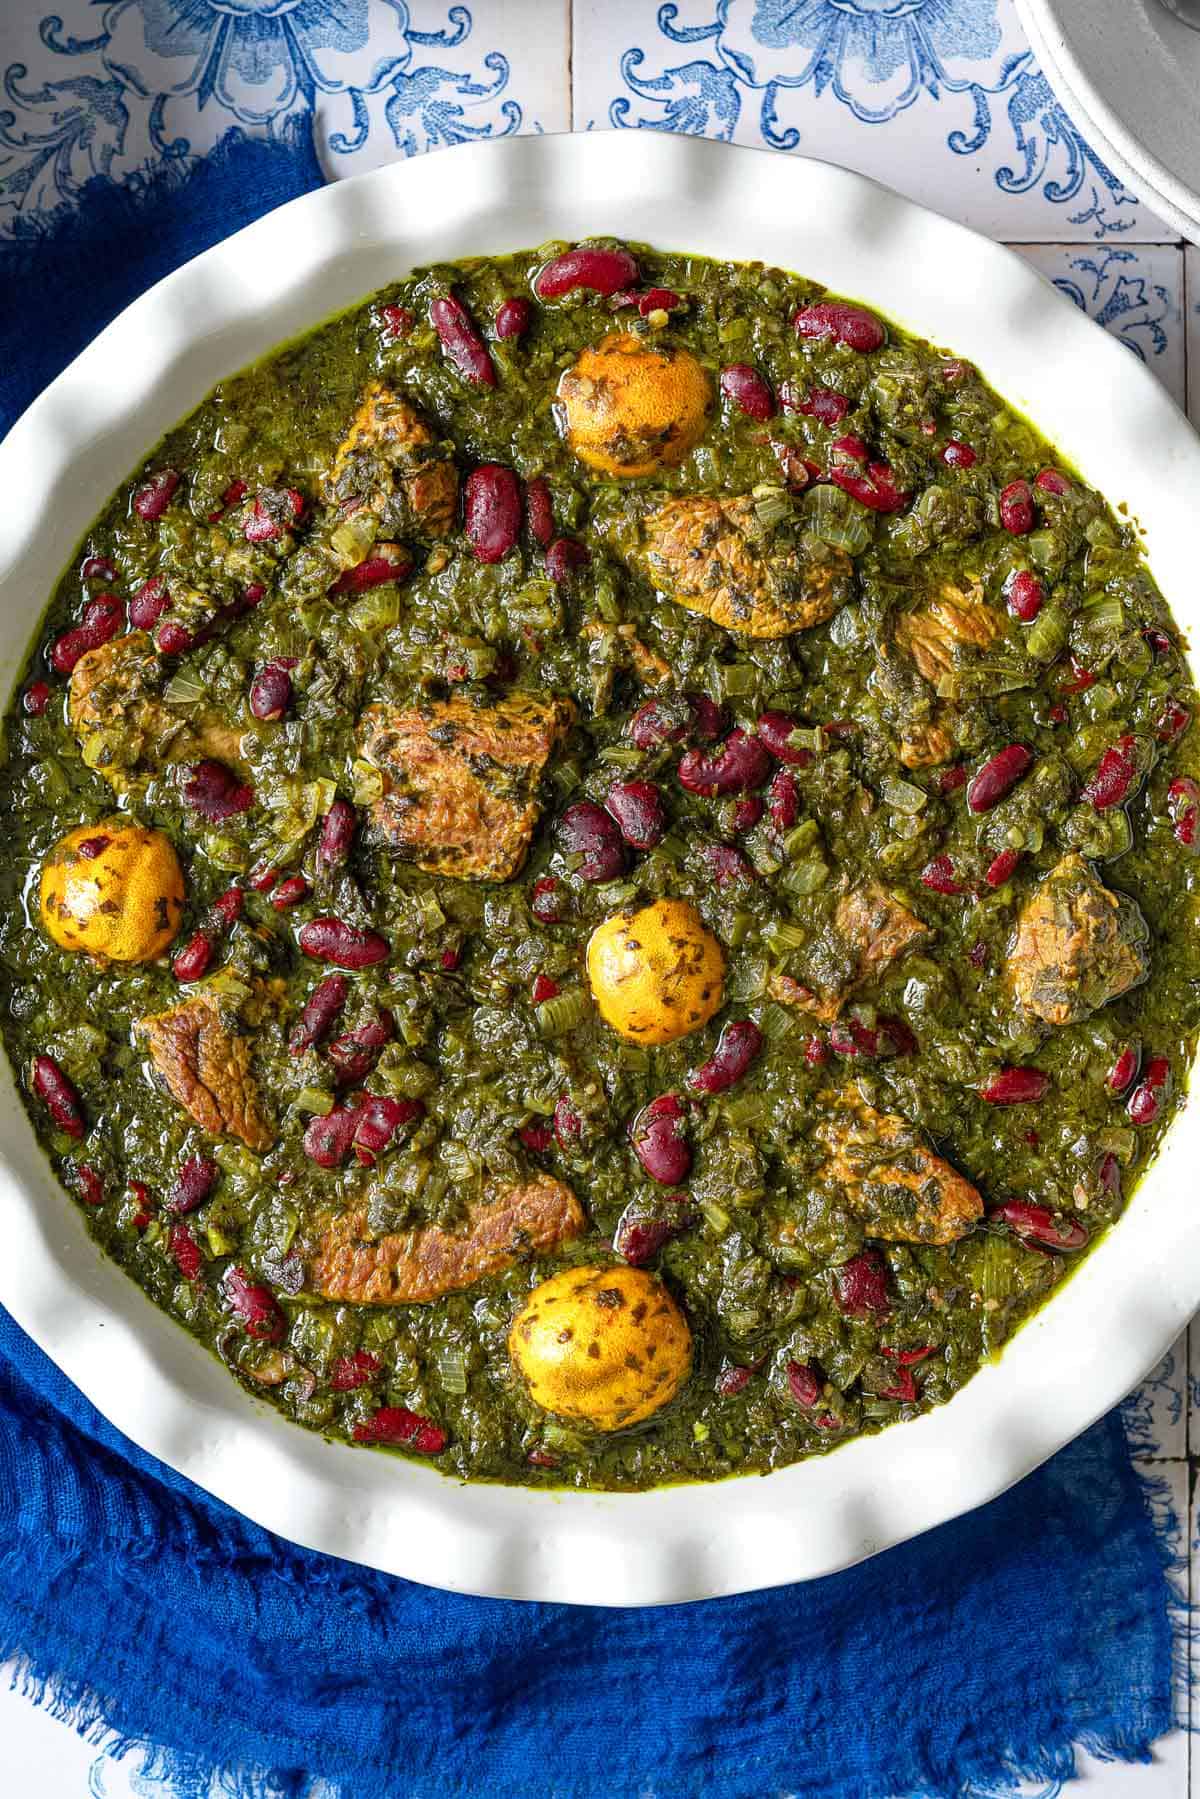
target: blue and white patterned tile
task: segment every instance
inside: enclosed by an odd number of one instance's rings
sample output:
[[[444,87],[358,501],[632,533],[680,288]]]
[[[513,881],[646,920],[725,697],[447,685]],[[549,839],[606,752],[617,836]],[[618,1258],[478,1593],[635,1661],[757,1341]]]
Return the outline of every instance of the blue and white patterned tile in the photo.
[[[1020,245],[1022,254],[1073,303],[1103,326],[1151,369],[1181,406],[1185,401],[1187,341],[1184,292],[1184,251],[1176,246],[1125,243],[1088,245]]]
[[[134,0],[60,0],[53,14],[31,5],[0,5],[0,234],[38,228],[57,208],[75,203],[82,185],[95,174],[135,181],[149,166],[201,155],[233,126],[264,135],[279,133],[294,117],[309,119],[319,157],[329,174],[346,175],[378,163],[469,140],[569,127],[568,0],[469,0],[341,0],[336,8],[318,0]]]
[[[669,0],[574,0],[574,128],[651,128],[798,151],[849,165],[993,236],[1012,241],[1162,240],[1174,235],[1109,170],[1060,105],[1034,59],[1010,0]]]
[[[1187,1451],[1189,1376],[1189,1344],[1186,1332],[1146,1378],[1121,1405],[1121,1416],[1131,1451],[1140,1459],[1184,1461]]]

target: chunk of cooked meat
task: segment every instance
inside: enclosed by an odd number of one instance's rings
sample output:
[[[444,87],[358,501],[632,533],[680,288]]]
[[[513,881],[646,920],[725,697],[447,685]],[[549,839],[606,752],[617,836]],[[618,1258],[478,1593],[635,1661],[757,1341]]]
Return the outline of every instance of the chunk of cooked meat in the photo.
[[[916,609],[900,616],[896,625],[896,641],[912,658],[922,676],[935,687],[958,666],[965,652],[987,649],[1005,633],[1004,621],[985,603],[977,583],[968,592],[947,582],[939,594]]]
[[[459,698],[400,713],[381,705],[369,708],[359,721],[360,753],[383,775],[384,791],[372,809],[373,822],[390,845],[426,872],[476,880],[511,880],[525,858],[539,814],[537,786],[547,760],[574,720],[574,707],[569,700],[514,692],[490,707],[476,707]]]
[[[838,900],[831,922],[817,936],[808,954],[804,984],[787,975],[773,974],[769,984],[771,995],[780,1003],[806,1011],[826,1023],[837,1018],[848,998],[859,988],[875,978],[928,931],[928,927],[879,882],[871,881],[848,891]]]
[[[1108,889],[1078,852],[1064,856],[1040,883],[1020,913],[1005,971],[1018,1004],[1046,1023],[1055,1026],[1077,1022],[1145,980],[1149,972],[1148,927],[1135,901]]]
[[[519,1185],[501,1187],[470,1209],[464,1229],[453,1233],[433,1224],[372,1239],[366,1233],[365,1210],[353,1210],[335,1219],[320,1237],[309,1266],[308,1289],[327,1300],[360,1304],[423,1304],[499,1273],[523,1257],[548,1251],[582,1233],[585,1216],[570,1186],[545,1175]]]
[[[350,427],[321,483],[322,499],[331,507],[352,512],[356,501],[381,517],[383,538],[411,536],[435,540],[450,534],[458,507],[458,472],[450,455],[419,410],[390,384],[378,379],[368,383]]]
[[[878,1239],[939,1245],[954,1241],[969,1232],[982,1216],[983,1204],[978,1190],[950,1164],[927,1148],[920,1132],[900,1115],[882,1113],[865,1102],[854,1087],[840,1093],[826,1092],[818,1100],[828,1111],[815,1131],[817,1139],[829,1153],[823,1174],[839,1186],[847,1208],[863,1221],[867,1235]]]
[[[906,726],[899,747],[899,759],[904,766],[911,770],[937,766],[946,762],[954,751],[954,741],[946,730],[935,723],[912,723]]]
[[[216,710],[189,716],[169,706],[163,696],[165,678],[162,663],[145,631],[132,631],[86,652],[75,665],[68,688],[68,714],[86,763],[120,794],[144,785],[164,764],[210,758],[235,766],[240,757],[242,733]]]
[[[853,568],[847,553],[799,531],[794,523],[764,528],[752,495],[723,498],[698,495],[671,499],[645,519],[643,559],[652,581],[679,604],[728,630],[766,639],[784,636],[824,622],[854,595]]]
[[[137,1021],[134,1032],[144,1039],[150,1060],[168,1092],[201,1128],[212,1134],[235,1136],[253,1150],[266,1150],[274,1140],[251,1065],[251,1039],[247,1034],[231,1029],[222,1017],[215,995],[201,990],[179,1005]]]

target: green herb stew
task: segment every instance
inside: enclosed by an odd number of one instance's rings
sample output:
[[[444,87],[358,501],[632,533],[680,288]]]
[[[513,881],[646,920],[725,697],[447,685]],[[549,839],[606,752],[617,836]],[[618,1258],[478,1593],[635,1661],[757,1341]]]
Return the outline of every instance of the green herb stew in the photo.
[[[419,1456],[458,1477],[618,1489],[773,1469],[942,1403],[1009,1337],[1115,1218],[1180,1103],[1200,1018],[1200,782],[1189,670],[1136,534],[967,363],[790,273],[598,242],[422,270],[219,386],[116,493],[55,593],[7,721],[0,1006],[7,1049],[46,1151],[100,1246],[246,1386],[310,1429]]]

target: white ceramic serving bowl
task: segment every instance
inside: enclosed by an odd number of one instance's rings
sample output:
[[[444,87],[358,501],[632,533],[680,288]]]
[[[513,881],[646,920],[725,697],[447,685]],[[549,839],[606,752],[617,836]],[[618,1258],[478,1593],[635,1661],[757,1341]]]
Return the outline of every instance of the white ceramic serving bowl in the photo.
[[[759,259],[809,274],[973,360],[1114,502],[1125,500],[1145,528],[1153,569],[1182,626],[1199,623],[1195,499],[1200,490],[1200,442],[1152,375],[1011,253],[847,171],[800,158],[642,132],[507,140],[401,163],[295,201],[199,257],[140,298],[34,403],[0,448],[0,650],[8,686],[58,574],[116,483],[223,376],[421,263],[606,233],[726,258]],[[1184,1113],[1124,1217],[1049,1306],[945,1408],[771,1476],[633,1495],[555,1494],[450,1482],[428,1467],[322,1440],[249,1399],[222,1367],[95,1250],[40,1153],[5,1064],[0,1079],[0,1301],[94,1403],[138,1444],[259,1522],[300,1543],[445,1588],[506,1597],[611,1604],[677,1602],[824,1575],[994,1497],[1114,1404],[1163,1354],[1200,1301],[1200,1108]]]
[[[1158,213],[1179,235],[1200,244],[1200,32],[1191,29],[1157,0],[1015,0],[1035,55],[1076,125],[1084,130],[1087,140],[1122,182]]]

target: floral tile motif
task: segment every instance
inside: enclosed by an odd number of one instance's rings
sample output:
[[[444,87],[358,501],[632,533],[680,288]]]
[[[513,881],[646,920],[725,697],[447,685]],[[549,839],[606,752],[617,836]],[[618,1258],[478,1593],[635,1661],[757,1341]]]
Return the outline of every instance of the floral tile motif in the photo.
[[[1105,327],[1154,372],[1182,407],[1185,397],[1186,341],[1184,310],[1184,250],[1171,245],[1135,245],[1126,241],[1118,245],[1023,245],[1020,252],[1073,304]]]
[[[38,228],[57,208],[74,203],[83,184],[96,174],[134,181],[148,165],[202,155],[232,126],[271,135],[297,116],[310,117],[318,154],[330,174],[350,174],[379,162],[465,141],[568,126],[567,0],[511,5],[502,0],[341,0],[337,8],[316,0],[138,0],[58,0],[58,11],[44,14],[41,5],[0,7],[0,235]]]
[[[650,128],[791,150],[846,164],[898,187],[908,195],[1007,241],[1169,239],[1172,234],[1107,167],[1061,107],[1035,61],[1009,0],[670,0],[574,0],[574,128]]]
[[[1122,1420],[1131,1450],[1137,1457],[1181,1460],[1186,1457],[1187,1447],[1189,1376],[1188,1371],[1188,1342],[1186,1332],[1156,1367],[1121,1405]]]

